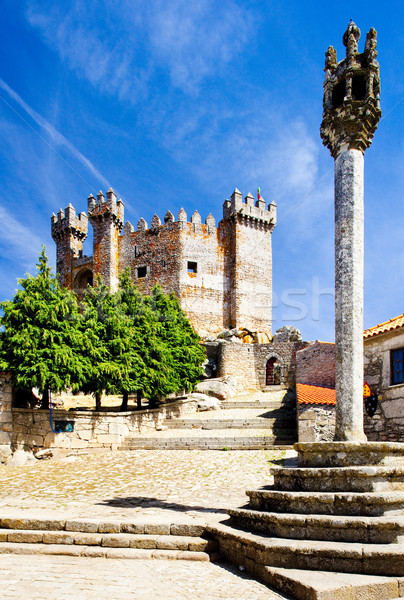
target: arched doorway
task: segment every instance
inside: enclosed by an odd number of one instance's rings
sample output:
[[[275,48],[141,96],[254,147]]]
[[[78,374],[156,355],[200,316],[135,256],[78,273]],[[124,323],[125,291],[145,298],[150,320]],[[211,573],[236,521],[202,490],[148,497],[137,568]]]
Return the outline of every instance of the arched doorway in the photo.
[[[266,386],[279,385],[281,384],[281,379],[282,375],[281,370],[281,363],[276,357],[272,357],[267,360],[266,367]]]
[[[88,285],[93,286],[93,274],[91,270],[86,268],[78,272],[74,280],[74,291],[81,300]]]

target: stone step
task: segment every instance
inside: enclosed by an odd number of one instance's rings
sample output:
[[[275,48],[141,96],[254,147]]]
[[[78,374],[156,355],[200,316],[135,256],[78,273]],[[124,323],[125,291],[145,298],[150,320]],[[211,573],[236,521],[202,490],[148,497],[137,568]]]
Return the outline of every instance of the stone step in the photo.
[[[193,428],[209,430],[224,429],[240,429],[244,428],[259,429],[267,429],[283,431],[285,429],[292,431],[296,430],[295,424],[289,419],[260,418],[242,419],[230,419],[220,418],[212,419],[183,419],[167,420],[163,423],[170,429],[193,429]]]
[[[298,600],[399,600],[398,596],[400,588],[404,583],[404,578],[387,577],[370,575],[363,575],[347,573],[334,573],[323,571],[313,571],[294,569],[287,569],[266,566],[257,570],[256,575],[267,585]]]
[[[290,404],[286,404],[280,400],[271,400],[269,399],[265,401],[243,400],[238,401],[236,400],[221,400],[221,410],[232,409],[249,409],[272,410],[283,410],[292,412],[296,412],[296,408]]]
[[[381,544],[404,542],[404,515],[391,517],[365,517],[330,515],[309,515],[266,512],[244,509],[232,509],[227,511],[231,518],[229,524],[237,528],[265,534],[271,537],[331,541],[354,542]]]
[[[197,552],[207,552],[214,550],[214,542],[198,537],[167,535],[140,534],[124,533],[95,533],[72,531],[54,531],[7,529],[0,529],[0,543],[5,544],[9,543],[26,544],[38,544],[89,546],[98,546],[106,548],[122,548],[170,550]]]
[[[140,437],[126,438],[125,442],[119,447],[119,450],[150,449],[153,450],[178,450],[187,449],[192,450],[196,449],[201,450],[256,450],[278,446],[293,447],[294,437],[278,437],[271,435],[272,436],[240,437],[188,437],[180,436],[168,438],[150,437]]]
[[[350,491],[359,492],[404,490],[404,468],[392,466],[351,466],[349,467],[320,467],[310,468],[298,467],[294,468],[288,467],[273,467],[269,470],[274,477],[274,486],[281,490],[308,491]]]
[[[349,543],[329,541],[287,539],[268,537],[258,533],[242,532],[220,522],[220,524],[206,527],[218,543],[220,554],[235,564],[244,565],[252,573],[256,573],[256,565],[309,570],[316,570],[350,573],[391,576],[402,576],[404,561],[404,544],[375,544]]]
[[[194,551],[174,549],[147,549],[127,547],[111,547],[91,546],[71,544],[50,544],[20,543],[0,542],[0,554],[28,554],[63,555],[83,557],[99,557],[121,559],[162,559],[173,560],[210,561],[210,557],[208,553],[201,551]]]
[[[18,530],[23,531],[30,530],[57,531],[110,534],[143,534],[150,535],[200,537],[203,535],[205,529],[204,525],[192,523],[173,523],[147,522],[131,520],[110,520],[106,521],[97,519],[49,519],[38,517],[24,517],[9,515],[3,515],[0,519],[0,528],[3,530]]]
[[[262,511],[298,514],[317,514],[365,516],[378,516],[391,513],[404,514],[404,492],[364,492],[360,493],[350,492],[335,492],[283,491],[269,488],[264,490],[253,490],[245,492],[249,498],[249,504],[251,508]]]
[[[382,442],[374,442],[370,441],[365,443],[359,442],[330,442],[296,443],[295,449],[298,453],[299,458],[298,463],[299,467],[326,467],[355,466],[361,465],[368,466],[381,466],[404,467],[404,443]]]

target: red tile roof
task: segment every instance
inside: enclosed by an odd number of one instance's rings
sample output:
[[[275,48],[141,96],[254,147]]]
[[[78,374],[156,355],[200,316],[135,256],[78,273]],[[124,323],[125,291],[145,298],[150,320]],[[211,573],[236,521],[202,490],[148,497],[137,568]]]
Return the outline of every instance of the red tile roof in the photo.
[[[397,317],[393,318],[386,322],[375,326],[371,328],[366,329],[363,334],[364,339],[392,330],[397,329],[404,326],[404,314]]]
[[[296,386],[298,402],[300,404],[321,404],[334,405],[336,404],[335,395],[335,389],[322,387],[311,385],[297,383]]]

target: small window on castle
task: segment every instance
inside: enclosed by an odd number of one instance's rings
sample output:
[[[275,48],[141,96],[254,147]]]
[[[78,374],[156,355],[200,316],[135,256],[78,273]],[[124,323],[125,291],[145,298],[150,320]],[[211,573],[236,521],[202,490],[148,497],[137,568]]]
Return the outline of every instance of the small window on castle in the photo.
[[[391,351],[391,385],[395,385],[404,383],[404,348],[399,348],[401,349],[396,349]]]
[[[147,268],[146,266],[142,266],[137,268],[137,278],[145,278],[147,275]]]
[[[187,266],[188,273],[192,273],[196,274],[197,272],[197,263],[195,262],[188,261]]]

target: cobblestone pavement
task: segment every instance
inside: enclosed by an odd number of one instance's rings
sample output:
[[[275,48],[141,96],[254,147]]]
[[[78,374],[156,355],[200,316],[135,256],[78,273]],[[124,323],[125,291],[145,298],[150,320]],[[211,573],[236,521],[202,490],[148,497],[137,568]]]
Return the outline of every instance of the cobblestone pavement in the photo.
[[[293,450],[274,449],[257,451],[145,450],[97,453],[47,460],[36,460],[19,467],[0,465],[0,513],[28,513],[38,515],[66,516],[156,520],[169,522],[196,520],[203,522],[223,518],[227,508],[242,506],[247,500],[245,489],[256,489],[271,483],[269,471],[271,463],[279,464],[287,455],[295,454]]]
[[[39,556],[1,555],[0,568],[1,594],[2,600],[20,600],[25,597],[34,600],[123,600],[131,599],[144,600],[280,600],[284,598],[231,566],[208,563],[189,563],[181,561],[114,560],[110,559]]]
[[[152,522],[211,522],[225,517],[226,508],[244,505],[246,501],[245,490],[266,486],[271,480],[269,473],[270,464],[284,459],[291,451],[275,449],[270,451],[159,451],[109,452],[31,462],[19,467],[0,465],[0,514],[27,516],[113,518]],[[144,560],[122,560],[30,555],[4,555],[0,556],[1,600],[14,600],[28,597],[32,600],[113,600],[117,599],[156,600],[277,600],[284,598],[233,567],[203,562]]]

